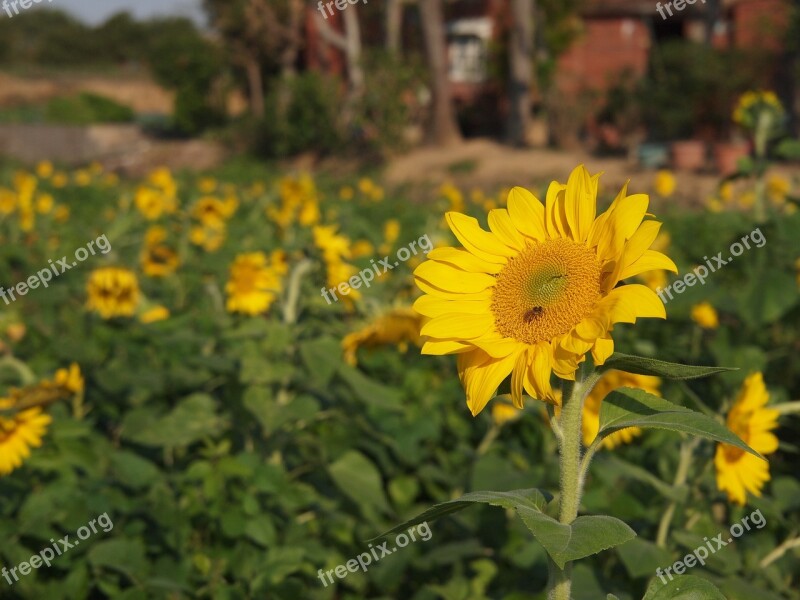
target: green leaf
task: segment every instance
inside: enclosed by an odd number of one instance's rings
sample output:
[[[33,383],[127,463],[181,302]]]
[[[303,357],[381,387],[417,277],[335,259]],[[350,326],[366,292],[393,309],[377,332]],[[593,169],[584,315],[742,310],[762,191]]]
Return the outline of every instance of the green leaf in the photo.
[[[122,436],[135,442],[151,446],[174,447],[188,445],[207,436],[216,436],[227,427],[227,419],[216,414],[216,402],[210,395],[197,393],[185,398],[169,413],[159,418],[154,416],[148,408],[130,411],[123,421]]]
[[[600,429],[598,434],[602,439],[614,432],[628,427],[655,428],[687,433],[735,446],[760,458],[764,458],[716,420],[703,414],[672,403],[664,399],[639,389],[623,387],[614,391],[602,401],[600,413]]]
[[[271,388],[259,386],[249,386],[243,396],[243,404],[258,420],[266,437],[290,422],[312,417],[319,409],[319,404],[312,396],[301,395],[294,398],[286,404],[279,405]]]
[[[657,568],[672,564],[673,560],[670,552],[663,548],[659,547],[652,542],[640,538],[636,538],[616,548],[618,553],[627,571],[631,578],[636,578],[655,575]]]
[[[788,139],[783,139],[778,145],[775,152],[781,157],[792,160],[800,160],[800,140]]]
[[[318,385],[327,386],[341,361],[342,349],[339,342],[330,336],[326,336],[321,338],[303,342],[299,346],[300,355],[310,375],[311,380]]]
[[[661,578],[655,578],[648,588],[643,600],[726,600],[725,596],[708,580],[692,575],[674,577],[670,582],[665,575],[666,584],[662,583]]]
[[[330,465],[329,472],[334,481],[341,491],[361,507],[369,507],[378,509],[385,513],[392,514],[388,502],[384,493],[383,484],[380,473],[372,461],[358,451],[351,450],[345,453],[337,461]]]
[[[367,377],[356,369],[347,365],[342,363],[338,370],[338,374],[352,390],[356,397],[368,405],[372,406],[376,406],[382,409],[397,412],[402,412],[404,408],[402,404],[402,394],[394,388],[382,385]]]
[[[679,502],[684,502],[688,494],[688,488],[685,486],[674,487],[666,483],[654,475],[648,470],[628,462],[612,455],[606,455],[594,460],[593,467],[594,470],[605,469],[609,475],[617,477],[627,477],[648,484],[667,499]]]
[[[578,560],[626,542],[634,538],[636,534],[629,526],[620,520],[609,516],[580,516],[570,525],[562,524],[552,517],[527,506],[517,506],[516,510],[526,525],[557,565],[562,569],[567,562]]]
[[[738,298],[739,315],[752,327],[775,322],[790,310],[797,303],[798,297],[796,284],[794,275],[779,271],[771,271],[765,269],[755,270],[746,290]]]
[[[701,366],[687,365],[672,363],[651,358],[629,355],[615,352],[598,370],[602,372],[614,369],[636,374],[657,376],[672,379],[691,379],[708,376],[717,373],[735,370],[727,367]]]
[[[414,525],[425,522],[435,520],[442,517],[462,510],[477,503],[482,503],[505,508],[516,508],[520,506],[536,511],[541,511],[552,498],[549,493],[533,488],[505,492],[487,491],[470,492],[457,499],[437,504],[415,517],[400,524],[369,541],[373,541],[394,533],[401,532]]]

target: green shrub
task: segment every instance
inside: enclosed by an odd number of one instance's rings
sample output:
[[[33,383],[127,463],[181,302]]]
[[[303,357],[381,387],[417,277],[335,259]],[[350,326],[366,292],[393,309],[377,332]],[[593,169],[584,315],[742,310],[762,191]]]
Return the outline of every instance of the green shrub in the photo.
[[[133,121],[135,115],[132,109],[102,96],[91,93],[85,92],[76,96],[68,97],[57,97],[50,100],[45,107],[44,116],[46,121],[54,123],[77,125],[86,125],[94,123],[110,123],[129,122]]]

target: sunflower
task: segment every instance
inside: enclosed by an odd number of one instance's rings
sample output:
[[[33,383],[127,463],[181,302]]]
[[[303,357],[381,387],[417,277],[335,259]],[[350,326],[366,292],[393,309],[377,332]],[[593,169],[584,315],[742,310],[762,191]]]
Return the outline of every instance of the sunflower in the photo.
[[[163,277],[172,274],[177,268],[180,262],[177,253],[170,247],[163,243],[168,237],[167,230],[159,226],[149,227],[145,235],[145,244],[140,258],[143,272],[150,277]]]
[[[368,348],[386,345],[396,345],[400,351],[406,351],[409,342],[420,345],[420,338],[419,334],[421,323],[420,315],[410,308],[395,308],[380,316],[361,330],[348,334],[342,341],[345,361],[352,366],[357,365],[357,350],[362,347]]]
[[[657,377],[634,374],[616,370],[610,370],[603,375],[592,390],[587,396],[584,405],[582,424],[582,435],[584,444],[588,446],[593,442],[599,430],[599,418],[602,400],[611,392],[621,387],[628,387],[641,389],[654,395],[660,396],[659,388],[661,380]],[[629,427],[613,433],[605,438],[602,442],[603,448],[612,449],[619,445],[630,443],[634,437],[641,435],[641,429],[637,427]]]
[[[7,416],[0,415],[0,476],[7,475],[20,466],[24,460],[30,456],[30,448],[41,446],[43,436],[52,420],[50,416],[44,413],[40,407],[35,407]],[[15,404],[15,400],[8,398],[0,398],[0,410],[12,409]]]
[[[225,288],[228,298],[226,307],[229,312],[237,312],[251,315],[256,315],[266,312],[274,301],[282,288],[280,276],[276,269],[270,266],[267,256],[262,252],[239,254],[230,268],[230,277]]]
[[[597,175],[593,176],[581,165],[572,172],[566,185],[554,182],[549,186],[545,206],[527,190],[517,187],[508,194],[508,209],[491,210],[488,217],[490,233],[480,228],[476,219],[453,211],[446,214],[449,226],[464,248],[435,248],[413,274],[424,294],[413,307],[428,319],[421,332],[427,339],[421,351],[426,354],[458,354],[458,369],[472,415],[477,415],[510,373],[512,400],[521,407],[523,389],[534,398],[554,402],[551,373],[571,381],[588,351],[599,366],[610,356],[614,348],[611,331],[616,322],[634,323],[638,317],[666,318],[664,306],[654,291],[641,284],[617,285],[620,281],[656,268],[678,272],[672,260],[650,248],[660,229],[660,222],[645,220],[649,199],[645,194],[627,195],[625,186],[607,211],[596,218]]]
[[[87,285],[88,301],[87,305],[89,309],[98,312],[105,320],[118,316],[133,316],[139,301],[140,295],[138,283],[136,276],[133,272],[122,268],[107,267],[95,270],[90,276]]]
[[[668,170],[662,169],[657,172],[655,176],[653,185],[656,192],[661,197],[666,198],[670,197],[674,192],[676,187],[676,179],[672,172]]]
[[[702,302],[691,307],[691,319],[703,329],[716,329],[719,325],[718,314],[714,307],[708,302]]]
[[[170,314],[169,310],[166,307],[158,305],[142,313],[139,318],[140,322],[144,324],[149,324],[165,320],[169,318]]]
[[[756,372],[747,377],[739,394],[727,418],[727,426],[732,431],[753,449],[763,455],[775,452],[778,447],[778,439],[771,431],[777,428],[779,414],[777,410],[765,408],[770,397],[764,383],[762,373]],[[745,505],[747,491],[760,498],[762,487],[770,478],[768,462],[737,447],[726,444],[718,444],[715,457],[717,488],[727,493],[729,500],[740,505]]]

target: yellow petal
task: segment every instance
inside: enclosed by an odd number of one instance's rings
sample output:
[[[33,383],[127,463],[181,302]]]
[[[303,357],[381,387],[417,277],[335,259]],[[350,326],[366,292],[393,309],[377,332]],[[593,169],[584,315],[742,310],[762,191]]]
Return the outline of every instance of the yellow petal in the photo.
[[[442,263],[434,260],[427,260],[418,266],[414,272],[415,277],[423,279],[434,284],[441,289],[453,292],[479,293],[495,285],[496,280],[493,276],[483,273],[473,273],[464,271],[446,263]]]
[[[597,339],[592,349],[592,355],[595,365],[599,366],[603,365],[608,358],[614,353],[614,344],[613,339],[609,338],[601,338]]]
[[[474,350],[474,347],[466,343],[451,340],[437,341],[429,340],[424,343],[421,350],[421,354],[428,355],[441,355],[461,353]]]
[[[652,250],[647,250],[638,260],[624,268],[620,273],[618,279],[623,280],[641,273],[654,270],[668,270],[675,273],[678,272],[677,267],[671,259],[662,253]]]
[[[630,284],[616,288],[602,301],[598,305],[598,310],[602,307],[610,310],[612,322],[634,323],[638,317],[645,317],[666,318],[666,313],[662,302],[653,290],[641,284]]]
[[[522,250],[526,244],[522,236],[514,226],[507,210],[503,209],[492,209],[488,215],[488,223],[492,232],[506,245],[517,250]]]
[[[451,264],[465,271],[480,273],[496,274],[500,272],[504,265],[486,261],[476,256],[464,248],[443,247],[433,249],[428,253],[427,258]]]
[[[508,210],[516,228],[525,235],[535,240],[542,241],[547,240],[547,235],[544,222],[545,210],[541,202],[528,190],[520,187],[514,187],[509,193],[507,201]]]
[[[442,289],[419,277],[415,276],[415,284],[424,292],[438,298],[450,300],[490,300],[492,296],[492,289],[487,289],[483,291],[475,293],[454,292]]]
[[[492,263],[505,264],[508,257],[514,256],[516,252],[498,240],[495,235],[482,229],[475,218],[453,211],[446,213],[446,219],[452,231],[461,244],[468,250],[480,258]]]
[[[483,409],[494,394],[499,386],[511,371],[518,357],[514,354],[501,359],[496,359],[489,357],[479,351],[487,360],[476,365],[476,357],[471,357],[473,353],[461,354],[458,361],[461,379],[467,395],[467,404],[474,417]]]
[[[430,317],[435,317],[450,313],[457,313],[480,314],[490,312],[491,302],[484,300],[447,300],[428,295],[424,295],[416,300],[413,307],[419,314]]]
[[[564,237],[568,237],[567,226],[563,213],[563,193],[566,186],[555,181],[552,181],[547,189],[545,212],[545,223],[546,229],[550,238]]]
[[[594,181],[584,165],[578,165],[569,176],[565,193],[565,214],[574,240],[580,242],[586,242],[596,215],[596,178]]]
[[[490,314],[479,314],[451,313],[436,317],[424,324],[421,330],[421,335],[442,339],[467,340],[479,337],[491,328],[494,324],[494,317]]]
[[[524,378],[528,367],[528,353],[526,349],[518,353],[516,363],[512,372],[511,385],[511,396],[515,407],[521,409],[524,407],[522,396]]]

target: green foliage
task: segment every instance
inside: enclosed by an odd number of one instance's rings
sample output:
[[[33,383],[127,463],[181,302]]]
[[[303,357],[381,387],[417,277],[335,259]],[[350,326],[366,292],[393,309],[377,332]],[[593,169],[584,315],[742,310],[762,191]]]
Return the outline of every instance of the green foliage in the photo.
[[[55,123],[77,125],[85,125],[95,123],[131,122],[135,118],[132,109],[107,98],[86,91],[76,96],[70,97],[58,97],[49,101],[44,110],[45,121]]]
[[[258,153],[266,156],[283,157],[309,151],[328,154],[338,151],[343,140],[339,125],[345,104],[345,99],[337,81],[314,72],[308,72],[297,75],[287,82],[276,81],[265,101],[265,117],[258,125],[258,132],[254,147]]]

